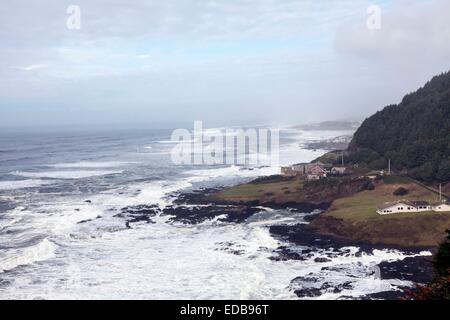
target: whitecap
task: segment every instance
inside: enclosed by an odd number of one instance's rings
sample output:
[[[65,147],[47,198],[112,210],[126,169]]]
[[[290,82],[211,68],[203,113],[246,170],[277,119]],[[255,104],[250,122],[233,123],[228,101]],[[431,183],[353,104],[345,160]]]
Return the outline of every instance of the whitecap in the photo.
[[[86,161],[79,161],[81,162],[69,163],[62,163],[51,165],[51,167],[58,168],[111,168],[127,166],[127,165],[135,163],[135,162],[113,161],[100,162]]]
[[[29,188],[33,188],[52,183],[53,182],[36,179],[30,179],[26,180],[6,181],[0,181],[0,190],[12,190]]]
[[[57,246],[52,242],[46,239],[44,239],[36,245],[24,248],[7,250],[2,252],[0,256],[0,273],[6,271],[11,270],[17,267],[31,264],[35,262],[48,260],[54,257]]]
[[[74,170],[70,171],[57,171],[35,172],[30,172],[16,171],[11,173],[18,176],[30,178],[40,178],[61,179],[80,179],[98,176],[102,176],[123,173],[123,170],[115,170],[117,171],[109,170]]]
[[[199,181],[212,179],[222,177],[240,177],[244,178],[251,177],[269,176],[272,175],[279,174],[279,167],[272,167],[250,168],[235,166],[234,165],[228,167],[208,169],[198,170],[189,170],[184,173],[190,175],[194,176],[190,180],[195,182]]]

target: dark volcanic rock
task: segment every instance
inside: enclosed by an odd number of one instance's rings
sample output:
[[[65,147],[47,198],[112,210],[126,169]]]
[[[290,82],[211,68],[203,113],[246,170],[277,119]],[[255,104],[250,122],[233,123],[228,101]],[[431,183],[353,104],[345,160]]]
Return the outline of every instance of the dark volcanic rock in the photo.
[[[302,224],[296,225],[286,225],[270,226],[270,233],[275,236],[294,243],[301,246],[312,246],[317,248],[326,249],[332,248],[337,249],[344,247],[356,246],[360,248],[359,256],[362,252],[371,253],[375,249],[397,249],[407,253],[416,253],[423,250],[429,250],[432,248],[414,248],[377,244],[373,244],[366,242],[353,240],[349,239],[339,238],[332,236],[320,234],[313,228],[310,225]]]
[[[198,205],[203,204],[207,204],[205,205],[211,204],[211,199],[208,198],[208,196],[215,193],[220,191],[222,189],[212,188],[203,188],[187,193],[181,193],[177,195],[177,199],[173,202],[176,204],[180,205],[189,204]]]
[[[211,205],[207,206],[190,207],[184,206],[172,206],[165,208],[162,212],[163,215],[171,215],[170,221],[179,222],[187,224],[194,224],[201,223],[208,220],[211,220],[219,216],[224,216],[218,219],[220,222],[228,222],[239,223],[244,221],[257,212],[261,211],[260,209],[252,207],[232,206],[219,206]]]
[[[301,246],[312,246],[324,249],[345,247],[349,243],[334,238],[321,235],[318,234],[307,225],[301,224],[296,225],[286,225],[270,226],[270,233],[277,237],[280,237]]]
[[[352,282],[350,281],[338,284],[334,284],[329,282],[325,282],[320,285],[320,282],[324,280],[319,278],[310,273],[308,276],[298,277],[291,281],[290,287],[299,298],[314,297],[318,297],[327,292],[340,293],[345,290],[351,290],[354,288]]]
[[[118,217],[122,217],[126,219],[126,224],[127,228],[130,228],[130,224],[133,223],[143,222],[146,223],[155,223],[151,218],[157,215],[161,210],[155,205],[139,205],[135,206],[122,208],[120,213],[115,216]]]
[[[323,263],[329,262],[333,261],[327,258],[316,258],[315,257],[314,262],[319,263]]]
[[[363,296],[358,299],[360,300],[398,300],[404,297],[405,295],[404,291],[402,291],[410,288],[398,288],[401,290],[395,291],[391,291],[381,292]]]
[[[261,206],[273,209],[289,209],[304,213],[315,212],[313,211],[319,210],[323,211],[328,209],[331,204],[330,202],[314,203],[310,203],[306,202],[302,203],[292,202],[285,203],[267,202],[261,202],[257,200],[244,202],[238,202],[222,201],[209,196],[221,191],[221,189],[213,188],[209,188],[190,192],[188,193],[180,193],[174,203],[180,205],[192,204],[193,205],[202,205],[243,206],[250,207]]]
[[[93,221],[93,219],[86,219],[88,220],[83,220],[76,223],[78,224],[82,224],[87,223]]]
[[[311,250],[303,250],[300,252],[292,250],[288,247],[283,246],[278,248],[273,252],[277,255],[270,258],[270,259],[274,261],[281,261],[294,260],[303,261],[311,257]]]
[[[309,297],[311,298],[314,297],[318,297],[322,295],[322,293],[320,289],[316,288],[301,288],[303,289],[298,289],[293,292],[300,298],[304,298]]]
[[[388,262],[382,262],[379,266],[381,273],[381,279],[398,279],[406,281],[411,281],[424,284],[430,282],[432,279],[434,274],[434,270],[431,257],[425,257],[422,256],[418,257],[408,257],[402,261]]]
[[[352,282],[348,281],[346,282],[341,284],[335,285],[331,283],[327,282],[323,283],[320,289],[321,291],[326,292],[340,293],[344,290],[350,290],[354,288],[352,284]]]
[[[236,255],[243,255],[245,252],[245,250],[239,248],[241,247],[240,245],[236,245],[236,243],[230,242],[220,242],[216,244],[220,247],[215,249],[217,251],[221,251],[229,253]]]

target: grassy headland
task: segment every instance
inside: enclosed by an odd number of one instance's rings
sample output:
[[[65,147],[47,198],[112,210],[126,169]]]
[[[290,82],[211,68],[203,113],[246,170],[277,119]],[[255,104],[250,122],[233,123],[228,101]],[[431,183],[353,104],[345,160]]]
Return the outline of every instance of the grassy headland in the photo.
[[[401,199],[412,200],[423,200],[434,202],[438,200],[438,195],[409,180],[405,180],[394,183],[383,181],[376,183],[376,188],[372,191],[364,191],[345,198],[335,200],[330,208],[310,224],[320,233],[360,241],[365,241],[376,244],[383,244],[410,247],[417,247],[438,246],[445,238],[446,230],[450,228],[450,213],[425,212],[419,213],[402,213],[382,216],[376,213],[376,207],[382,203],[396,201]],[[399,197],[393,195],[394,191],[401,187],[409,190],[408,195]]]
[[[218,192],[209,196],[211,200],[223,203],[244,204],[249,203],[256,204],[277,204],[308,203],[317,205],[327,203],[329,208],[311,223],[311,227],[319,233],[352,240],[372,243],[406,247],[427,247],[439,245],[445,238],[445,231],[450,228],[450,213],[425,212],[421,213],[405,213],[383,216],[376,213],[377,206],[386,202],[390,202],[404,199],[409,200],[423,200],[434,202],[438,200],[438,195],[407,178],[391,176],[374,181],[362,177],[332,178],[316,181],[308,182],[299,177],[289,178],[276,176],[258,180]],[[403,196],[395,196],[394,191],[402,187],[410,192]]]
[[[364,189],[370,181],[364,178],[338,179],[332,178],[316,181],[307,181],[299,177],[291,177],[273,176],[271,177],[258,179],[252,182],[223,190],[209,196],[212,201],[221,203],[234,204],[257,204],[261,205],[274,204],[282,205],[287,204],[304,204],[306,203],[315,205],[326,204],[330,205],[335,199],[345,197],[351,195]]]

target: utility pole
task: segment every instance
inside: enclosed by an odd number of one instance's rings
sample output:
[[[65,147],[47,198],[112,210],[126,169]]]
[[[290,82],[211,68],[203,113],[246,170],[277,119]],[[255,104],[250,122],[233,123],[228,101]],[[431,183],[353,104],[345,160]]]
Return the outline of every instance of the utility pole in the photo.
[[[346,166],[345,165],[344,156],[344,152],[342,152],[342,167]]]
[[[391,159],[389,159],[388,164],[388,175],[391,175]]]
[[[440,184],[439,187],[439,199],[441,203],[442,201],[442,184]]]

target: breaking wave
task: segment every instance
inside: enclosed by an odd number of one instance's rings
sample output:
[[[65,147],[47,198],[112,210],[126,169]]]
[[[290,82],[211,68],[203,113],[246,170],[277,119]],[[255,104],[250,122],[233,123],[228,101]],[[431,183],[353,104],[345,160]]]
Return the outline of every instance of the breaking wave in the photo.
[[[28,178],[39,178],[60,179],[80,179],[98,176],[110,175],[123,173],[123,170],[114,170],[116,171],[110,170],[74,170],[70,171],[57,171],[35,172],[30,172],[16,171],[11,173],[15,175]]]
[[[41,261],[44,261],[54,257],[57,246],[52,242],[46,239],[45,239],[35,245],[24,248],[5,250],[7,251],[0,254],[0,273],[6,271],[11,270],[19,266],[29,265],[30,264]]]
[[[52,183],[53,182],[43,180],[35,179],[30,179],[26,180],[5,181],[0,181],[0,190],[13,190],[20,189],[33,188],[45,185]]]

